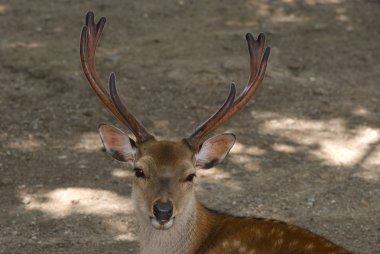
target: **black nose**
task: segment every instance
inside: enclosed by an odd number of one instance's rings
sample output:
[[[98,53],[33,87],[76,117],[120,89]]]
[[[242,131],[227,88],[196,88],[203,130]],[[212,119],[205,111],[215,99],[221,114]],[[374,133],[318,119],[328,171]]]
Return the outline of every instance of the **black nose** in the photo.
[[[173,205],[170,201],[168,202],[162,202],[158,201],[154,204],[153,209],[153,211],[154,215],[158,221],[168,221],[171,217],[173,213]]]

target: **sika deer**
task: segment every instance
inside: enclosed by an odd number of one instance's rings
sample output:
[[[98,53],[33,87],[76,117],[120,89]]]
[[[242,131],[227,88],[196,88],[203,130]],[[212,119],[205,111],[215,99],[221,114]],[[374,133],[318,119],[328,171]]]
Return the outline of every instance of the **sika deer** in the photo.
[[[240,218],[210,210],[200,203],[195,192],[193,181],[197,170],[211,168],[222,161],[234,144],[236,136],[228,133],[217,135],[208,139],[202,143],[204,137],[224,123],[245,106],[262,82],[265,72],[270,51],[270,47],[265,47],[265,36],[261,33],[256,41],[250,33],[246,36],[250,58],[250,77],[247,85],[241,94],[235,99],[235,85],[231,85],[229,94],[224,104],[206,121],[202,124],[189,136],[177,142],[158,140],[148,132],[144,127],[128,110],[122,103],[116,89],[115,76],[112,72],[109,81],[109,94],[104,87],[95,70],[95,50],[106,21],[104,17],[94,24],[94,14],[90,11],[86,16],[86,24],[83,28],[81,35],[80,53],[83,70],[93,90],[110,111],[133,132],[136,142],[118,128],[108,125],[100,125],[99,130],[102,142],[107,150],[116,160],[133,163],[136,177],[133,182],[132,195],[140,227],[140,240],[143,253],[208,253],[219,253],[282,254],[300,253],[341,254],[349,252],[325,239],[299,227],[275,220],[252,218]]]

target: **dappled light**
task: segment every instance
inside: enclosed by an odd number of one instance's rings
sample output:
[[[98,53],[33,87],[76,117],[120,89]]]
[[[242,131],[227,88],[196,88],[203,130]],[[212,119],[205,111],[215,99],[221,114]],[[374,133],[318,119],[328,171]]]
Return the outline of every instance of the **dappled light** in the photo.
[[[34,151],[42,146],[43,146],[43,142],[39,140],[32,135],[31,134],[24,138],[18,138],[8,143],[7,147],[10,149],[12,149],[24,152],[30,152]]]
[[[134,174],[133,170],[132,170],[127,167],[123,168],[125,169],[121,168],[116,168],[112,170],[111,175],[118,178],[126,178],[133,177],[134,175]]]
[[[280,23],[291,23],[300,22],[304,22],[308,21],[309,18],[307,17],[298,16],[294,14],[287,14],[284,10],[278,9],[280,10],[276,10],[272,18],[271,18],[273,22]]]
[[[6,45],[6,46],[10,48],[19,48],[32,49],[39,48],[45,45],[39,42],[13,42]]]
[[[236,164],[241,165],[245,168],[245,170],[252,172],[259,171],[260,169],[259,159],[258,158],[266,154],[266,150],[263,149],[256,146],[245,145],[237,141],[236,141],[233,147],[230,152],[230,158],[229,158],[232,162]]]
[[[241,191],[243,187],[237,181],[233,179],[232,174],[234,171],[234,169],[230,169],[229,171],[223,170],[222,169],[218,167],[214,167],[214,168],[203,170],[205,169],[201,169],[197,171],[198,180],[197,178],[196,180],[199,184],[197,186],[201,192],[204,191],[208,191],[212,190],[218,186],[217,188],[224,188],[234,192]]]
[[[1,4],[0,7],[0,14],[5,14],[9,8],[8,5]]]
[[[273,143],[272,149],[275,151],[285,153],[295,153],[300,151],[301,150],[297,148],[297,147],[285,144],[275,143],[274,145]]]
[[[131,224],[133,223],[132,222],[128,220],[122,219],[122,221],[116,219],[112,219],[110,220],[105,220],[105,222],[109,231],[113,232],[113,239],[117,241],[136,241],[137,239],[137,235],[134,231],[135,226]]]
[[[276,8],[269,4],[265,4],[252,0],[247,2],[248,7],[254,9],[257,14],[258,15],[266,18],[266,22],[270,21],[274,23],[297,23],[306,22],[310,20],[310,18],[306,16],[302,16],[291,13],[285,10],[284,6],[276,6]],[[252,18],[252,21],[243,23],[243,25],[247,26],[251,25],[257,25],[257,18]],[[233,22],[230,22],[230,25],[240,25],[237,21]],[[287,1],[288,4],[292,3],[292,1]]]
[[[314,6],[312,5],[323,4],[339,4],[343,2],[345,0],[305,0],[305,3],[309,5],[310,5]]]
[[[258,147],[259,146],[248,146],[236,141],[230,152],[232,154],[246,154],[256,156],[260,156],[265,154],[266,152],[267,151],[263,149]]]
[[[101,148],[102,147],[100,138],[98,133],[96,132],[90,132],[82,134],[77,143],[74,147],[75,150],[83,152],[91,152],[100,150]]]
[[[295,144],[294,146],[286,145],[286,149],[288,152],[300,150],[309,153],[310,156],[320,160],[329,165],[346,166],[352,166],[358,163],[362,163],[361,160],[366,157],[372,145],[380,141],[380,130],[366,126],[360,126],[353,128],[348,128],[344,120],[339,118],[324,121],[322,120],[311,120],[292,117],[277,116],[276,118],[264,122],[260,127],[260,133],[267,134],[277,135]],[[376,161],[376,154],[371,154],[365,161]],[[285,146],[276,144],[273,150],[284,150]]]
[[[137,238],[136,234],[135,234],[128,232],[129,233],[121,234],[120,234],[114,237],[115,240],[120,241],[136,241],[137,239]]]
[[[229,179],[231,175],[231,174],[225,171],[224,171],[217,167],[214,167],[214,168],[206,170],[198,170],[197,175],[203,177],[210,179],[216,180],[225,179]]]
[[[111,191],[87,188],[71,187],[73,188],[60,188],[44,193],[39,193],[31,194],[24,192],[19,192],[19,197],[25,205],[25,210],[37,210],[47,214],[53,218],[63,218],[75,214],[81,214],[103,216],[108,216],[120,213],[125,214],[130,214],[132,210],[132,203],[130,199],[118,195]]]
[[[148,1],[115,1],[99,2],[43,0],[38,4],[28,0],[0,2],[1,37],[0,100],[0,186],[1,212],[0,253],[139,253],[138,238],[138,225],[131,196],[135,172],[129,164],[117,161],[104,151],[96,126],[100,123],[115,124],[134,139],[127,127],[123,127],[101,103],[88,85],[82,70],[79,52],[80,32],[84,23],[83,14],[88,10],[94,10],[96,22],[102,16],[107,17],[107,23],[96,53],[99,77],[108,91],[109,74],[115,71],[120,97],[131,112],[160,140],[179,141],[222,105],[227,95],[230,82],[236,82],[237,93],[243,90],[249,76],[249,55],[244,35],[264,33],[271,51],[263,83],[246,107],[212,134],[227,132],[236,134],[237,141],[224,161],[209,170],[197,169],[194,184],[199,200],[207,207],[234,215],[281,219],[309,229],[347,248],[354,253],[373,254],[380,248],[378,224],[380,220],[380,144],[379,35],[378,1],[332,0],[246,0],[233,4],[227,1],[163,1],[158,5]]]
[[[372,114],[368,111],[369,110],[363,107],[359,106],[357,107],[352,110],[352,114],[356,116],[360,116],[365,117],[369,116]]]

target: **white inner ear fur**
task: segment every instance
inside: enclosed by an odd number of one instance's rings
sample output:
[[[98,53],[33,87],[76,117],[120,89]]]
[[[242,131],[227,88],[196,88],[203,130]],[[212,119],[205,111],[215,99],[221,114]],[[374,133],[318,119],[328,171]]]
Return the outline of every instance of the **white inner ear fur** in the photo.
[[[236,138],[233,134],[221,134],[211,138],[207,140],[203,143],[199,152],[195,156],[195,166],[199,168],[203,168],[205,169],[210,168],[222,162],[233,146],[235,142]]]
[[[100,137],[107,152],[111,154],[115,159],[122,161],[126,161],[133,162],[135,158],[136,150],[132,144],[129,136],[116,127],[109,125],[100,125],[99,128]]]

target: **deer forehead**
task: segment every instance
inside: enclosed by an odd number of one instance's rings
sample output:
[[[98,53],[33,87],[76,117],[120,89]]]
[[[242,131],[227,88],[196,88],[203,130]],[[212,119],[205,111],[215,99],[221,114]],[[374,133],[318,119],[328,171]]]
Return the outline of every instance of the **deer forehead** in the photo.
[[[148,142],[143,143],[139,148],[138,157],[136,161],[136,165],[142,165],[150,168],[148,169],[159,171],[163,173],[173,173],[177,171],[185,171],[189,168],[193,168],[193,159],[194,155],[190,148],[183,142],[163,141],[152,140]]]

